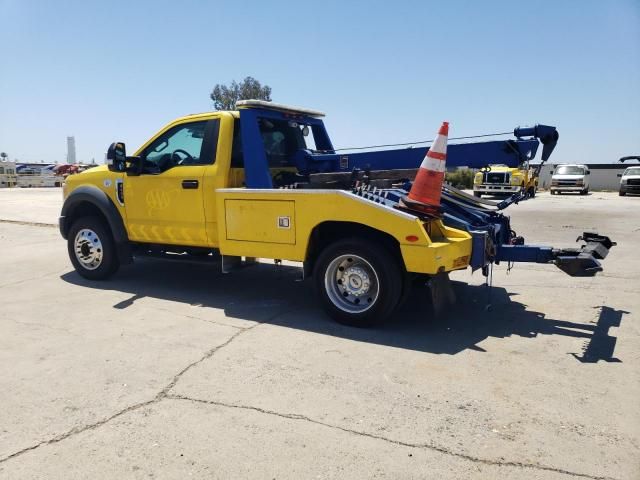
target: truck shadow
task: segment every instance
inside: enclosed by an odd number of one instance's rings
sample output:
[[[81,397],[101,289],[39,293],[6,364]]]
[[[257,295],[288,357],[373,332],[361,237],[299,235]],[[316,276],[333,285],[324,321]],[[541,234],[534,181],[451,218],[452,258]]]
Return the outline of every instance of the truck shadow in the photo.
[[[140,300],[150,298],[176,302],[205,309],[222,309],[227,318],[260,322],[358,341],[438,354],[456,354],[467,349],[485,352],[478,344],[489,337],[504,338],[515,336],[534,338],[540,335],[559,335],[585,339],[582,353],[568,352],[582,363],[594,363],[600,361],[621,362],[613,356],[617,339],[609,334],[609,328],[620,326],[623,314],[630,313],[605,306],[599,307],[599,316],[596,322],[579,323],[545,317],[543,313],[528,310],[526,305],[513,300],[505,288],[493,287],[491,293],[492,311],[486,311],[487,288],[453,281],[453,288],[459,301],[438,318],[434,316],[426,287],[416,287],[406,303],[385,326],[372,329],[357,329],[336,324],[323,312],[315,298],[310,280],[300,281],[300,270],[294,267],[259,264],[225,275],[220,272],[220,263],[188,263],[146,259],[140,259],[110,280],[99,282],[85,280],[74,271],[61,275],[62,281],[89,288],[126,292],[132,296],[112,306],[116,309],[127,309]]]

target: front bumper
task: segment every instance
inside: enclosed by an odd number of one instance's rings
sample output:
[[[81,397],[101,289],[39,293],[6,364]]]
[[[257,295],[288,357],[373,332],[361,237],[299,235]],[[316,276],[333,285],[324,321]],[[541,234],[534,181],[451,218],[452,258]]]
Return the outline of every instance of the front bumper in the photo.
[[[584,191],[586,187],[583,185],[567,186],[553,186],[553,184],[550,188],[550,191],[555,192],[579,192]]]
[[[490,184],[482,184],[478,185],[474,185],[473,190],[476,192],[485,193],[483,194],[505,193],[512,194],[520,191],[520,187],[516,185],[514,186],[510,185]]]
[[[621,185],[620,187],[620,191],[624,193],[627,193],[640,194],[640,185],[631,185],[625,184],[627,185]]]

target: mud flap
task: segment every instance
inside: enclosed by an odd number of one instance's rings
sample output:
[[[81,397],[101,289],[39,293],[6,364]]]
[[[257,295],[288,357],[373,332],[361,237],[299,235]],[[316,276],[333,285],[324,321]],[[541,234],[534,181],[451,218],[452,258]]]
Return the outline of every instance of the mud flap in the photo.
[[[447,308],[455,303],[456,298],[448,273],[441,272],[431,277],[428,284],[434,313],[437,316],[441,315]]]

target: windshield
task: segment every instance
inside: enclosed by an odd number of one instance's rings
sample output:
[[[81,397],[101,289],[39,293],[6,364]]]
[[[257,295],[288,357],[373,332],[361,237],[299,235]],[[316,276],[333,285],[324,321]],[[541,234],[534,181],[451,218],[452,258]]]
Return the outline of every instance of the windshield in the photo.
[[[626,169],[623,175],[627,176],[628,175],[640,175],[640,167],[632,167]]]
[[[585,171],[586,170],[582,167],[576,166],[559,166],[556,171],[555,174],[560,175],[584,175]]]

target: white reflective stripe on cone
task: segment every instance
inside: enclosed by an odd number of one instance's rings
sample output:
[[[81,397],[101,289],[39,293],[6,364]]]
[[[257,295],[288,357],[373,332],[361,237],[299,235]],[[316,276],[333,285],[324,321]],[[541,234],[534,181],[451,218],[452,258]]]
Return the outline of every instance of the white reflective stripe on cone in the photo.
[[[446,168],[444,160],[437,159],[427,156],[425,156],[420,168],[438,172],[445,172]]]
[[[447,137],[443,135],[439,134],[435,140],[429,150],[435,152],[442,153],[446,153],[447,141]]]

